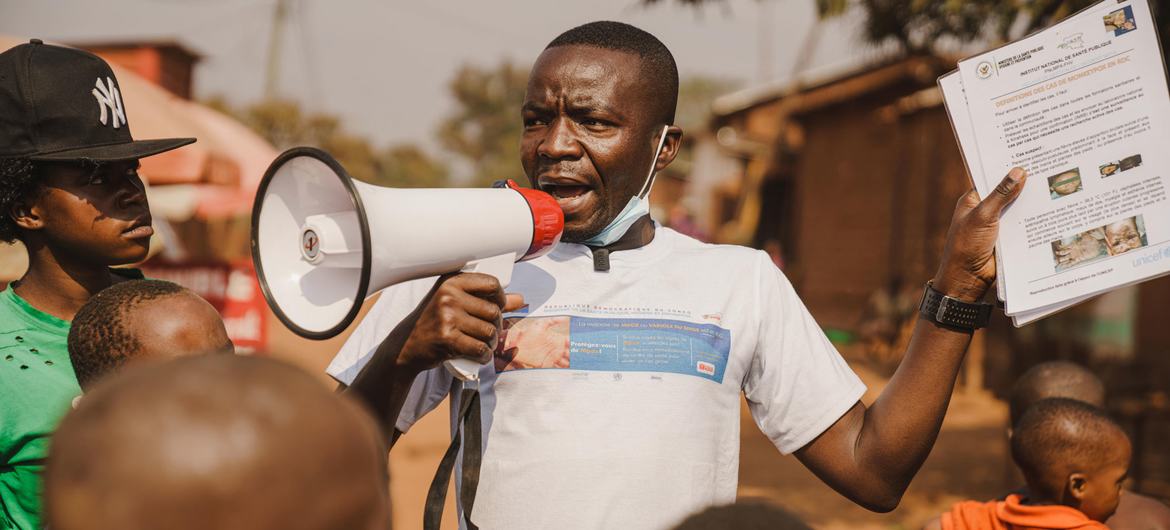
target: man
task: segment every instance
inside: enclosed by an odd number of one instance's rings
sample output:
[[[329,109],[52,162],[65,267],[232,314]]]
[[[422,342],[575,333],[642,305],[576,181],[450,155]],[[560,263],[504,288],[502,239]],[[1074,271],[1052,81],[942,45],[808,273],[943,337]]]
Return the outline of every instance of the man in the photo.
[[[47,45],[36,39],[0,54],[0,242],[22,241],[28,252],[28,273],[0,294],[0,444],[0,520],[6,528],[39,529],[40,472],[50,433],[79,390],[65,347],[70,319],[93,294],[130,276],[142,277],[138,271],[114,270],[108,267],[139,262],[146,257],[152,229],[150,212],[137,170],[137,159],[192,143],[194,139],[133,141],[118,85],[110,68],[102,59],[83,51]]]
[[[208,302],[191,291],[171,282],[156,280],[134,280],[113,285],[94,296],[77,312],[68,335],[68,351],[80,388],[85,392],[99,379],[131,363],[196,355],[234,352],[234,348],[219,314]]]
[[[220,530],[387,530],[390,526],[386,450],[371,418],[355,404],[329,391],[307,374],[294,367],[266,358],[227,356],[192,357],[133,367],[98,384],[63,421],[53,438],[52,453],[45,472],[46,520],[53,530],[215,529]]]
[[[1075,363],[1063,361],[1040,363],[1027,371],[1014,384],[1009,402],[1010,420],[1013,426],[1018,424],[1025,411],[1041,400],[1055,398],[1073,399],[1103,410],[1106,397],[1104,384],[1094,373]],[[1113,530],[1170,530],[1170,507],[1155,499],[1127,490],[1122,496],[1115,513],[1104,523]]]
[[[666,168],[678,152],[683,133],[673,122],[679,80],[673,58],[662,43],[642,30],[617,22],[595,22],[568,31],[551,42],[533,66],[523,107],[522,163],[532,184],[556,197],[566,216],[562,243],[548,255],[516,266],[510,288],[524,297],[508,301],[492,277],[464,273],[387,290],[330,366],[328,372],[373,406],[386,427],[403,431],[450,393],[452,411],[461,412],[460,385],[436,365],[455,356],[490,362],[501,316],[532,319],[554,317],[569,319],[568,367],[496,370],[493,362],[479,372],[483,451],[477,491],[460,491],[474,502],[469,521],[482,528],[667,528],[706,506],[733,502],[738,479],[739,395],[744,392],[758,425],[783,453],[792,453],[832,487],[868,509],[891,511],[934,444],[971,332],[921,319],[899,371],[872,407],[859,402],[865,387],[842,360],[766,253],[740,247],[706,245],[651,222],[644,199],[649,173]],[[1019,192],[1026,176],[1014,169],[985,202],[970,193],[960,201],[933,289],[969,303],[981,298],[994,277],[993,251],[999,213]],[[507,352],[511,359],[525,359],[523,352]]]

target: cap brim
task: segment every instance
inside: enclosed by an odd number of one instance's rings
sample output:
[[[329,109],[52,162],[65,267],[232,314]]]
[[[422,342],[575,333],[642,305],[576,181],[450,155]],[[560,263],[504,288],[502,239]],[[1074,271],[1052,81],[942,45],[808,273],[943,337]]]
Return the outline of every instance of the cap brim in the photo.
[[[141,140],[118,144],[71,149],[44,154],[35,154],[27,157],[32,160],[53,161],[93,160],[94,161],[109,162],[143,158],[175,149],[195,142],[196,138],[172,138],[164,139]]]

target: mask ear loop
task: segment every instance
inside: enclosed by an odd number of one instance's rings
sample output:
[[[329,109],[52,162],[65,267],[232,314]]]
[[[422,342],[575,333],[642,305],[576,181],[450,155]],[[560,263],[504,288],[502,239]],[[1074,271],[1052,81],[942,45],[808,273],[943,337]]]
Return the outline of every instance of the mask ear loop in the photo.
[[[642,189],[637,196],[640,198],[645,198],[651,190],[656,172],[657,160],[660,155],[661,151],[664,146],[665,140],[670,125],[664,125],[655,153],[652,159],[651,164],[647,178]]]

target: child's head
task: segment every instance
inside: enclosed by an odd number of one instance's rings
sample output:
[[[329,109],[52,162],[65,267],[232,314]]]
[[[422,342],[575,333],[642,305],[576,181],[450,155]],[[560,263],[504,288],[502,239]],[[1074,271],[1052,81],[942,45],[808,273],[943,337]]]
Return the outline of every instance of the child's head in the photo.
[[[63,421],[52,439],[50,457],[46,465],[44,493],[47,525],[57,530],[215,529],[224,530],[329,530],[334,529],[387,530],[390,522],[386,450],[372,418],[356,404],[338,395],[298,368],[266,358],[224,355],[192,357],[132,367],[98,384]]]
[[[1131,456],[1131,445],[1124,431],[1099,409],[1079,401],[1063,398],[1048,398],[1036,402],[1026,410],[1015,426],[1011,441],[1012,456],[1026,478],[1031,500],[1042,503],[1063,504],[1077,509],[1093,520],[1104,521],[1114,513],[1119,502],[1122,483],[1126,478]]]
[[[1105,385],[1093,372],[1078,364],[1066,361],[1051,361],[1035,365],[1019,377],[1013,386],[1009,402],[1011,422],[1014,426],[1030,406],[1040,400],[1050,398],[1069,398],[1084,402],[1102,409],[1105,405]]]
[[[738,502],[734,504],[710,507],[690,516],[677,526],[673,530],[721,530],[730,528],[740,530],[812,530],[809,526],[797,517],[776,506],[759,502]]]
[[[106,61],[86,51],[45,44],[37,39],[0,53],[0,241],[22,240],[32,251],[48,247],[56,262],[69,261],[105,266],[141,261],[147,254],[151,219],[142,182],[137,175],[138,159],[190,144],[194,138],[133,140],[116,76]]]
[[[68,350],[80,385],[85,391],[98,379],[128,363],[146,359],[168,358],[213,353],[231,353],[233,347],[219,314],[210,304],[189,290],[170,282],[155,280],[132,280],[113,285],[94,296],[80,309],[73,320],[68,339]]]

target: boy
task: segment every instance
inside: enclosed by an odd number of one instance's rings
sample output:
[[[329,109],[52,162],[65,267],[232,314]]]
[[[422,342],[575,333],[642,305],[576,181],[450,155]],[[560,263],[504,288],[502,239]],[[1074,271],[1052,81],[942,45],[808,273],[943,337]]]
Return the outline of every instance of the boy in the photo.
[[[81,389],[86,392],[97,379],[120,369],[123,365],[149,359],[160,359],[216,353],[232,353],[234,349],[218,312],[206,301],[191,291],[173,283],[159,280],[133,280],[114,285],[94,296],[77,312],[68,335],[68,351]]]
[[[360,407],[329,390],[297,368],[270,359],[225,355],[206,355],[131,367],[98,384],[64,420],[53,438],[51,455],[45,471],[46,520],[54,530],[292,530],[388,530],[390,519],[386,450],[372,419]]]
[[[1122,429],[1100,410],[1079,401],[1062,398],[1050,398],[1038,401],[1025,412],[1013,431],[1011,449],[1014,460],[1025,476],[1028,490],[1022,494],[1011,494],[1005,500],[985,502],[967,501],[956,504],[951,510],[926,525],[927,530],[974,530],[1055,529],[1106,530],[1104,522],[1116,511],[1131,459],[1131,444]]]
[[[194,139],[133,141],[118,86],[110,67],[96,56],[83,51],[48,45],[35,40],[0,54],[0,242],[22,241],[28,252],[28,273],[0,294],[0,438],[0,527],[27,530],[40,528],[40,473],[50,433],[79,390],[66,349],[66,339],[74,313],[94,294],[138,271],[114,272],[109,266],[135,263],[145,258],[152,230],[150,211],[137,172],[137,159],[192,143]]]
[[[1103,409],[1106,401],[1105,385],[1093,372],[1082,366],[1068,361],[1050,361],[1034,366],[1021,375],[1013,386],[1009,404],[1011,423],[1015,425],[1032,404],[1047,398],[1069,398]],[[1111,530],[1170,530],[1170,508],[1159,500],[1130,491],[1126,491],[1114,515],[1105,522]]]

